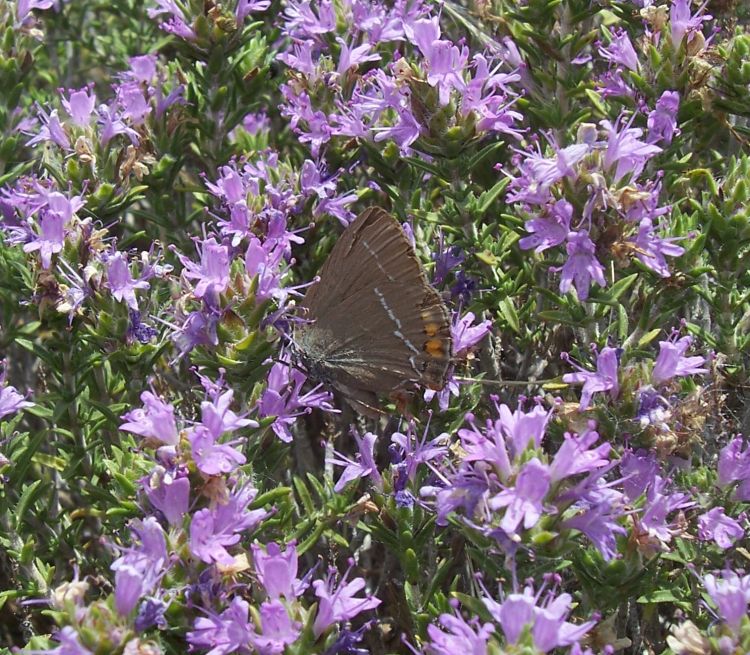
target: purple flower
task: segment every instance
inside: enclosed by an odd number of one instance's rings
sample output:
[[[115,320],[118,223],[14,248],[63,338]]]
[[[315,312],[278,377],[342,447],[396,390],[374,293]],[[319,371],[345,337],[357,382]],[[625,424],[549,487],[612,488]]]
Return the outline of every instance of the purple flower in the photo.
[[[400,469],[404,474],[403,484],[408,480],[413,481],[416,476],[416,471],[419,466],[443,457],[448,452],[447,443],[451,436],[447,433],[442,433],[433,439],[428,441],[429,422],[426,426],[421,439],[413,433],[414,426],[410,422],[409,429],[406,434],[396,432],[392,434],[391,439],[392,444],[390,452],[398,457]]]
[[[668,434],[671,432],[670,421],[672,418],[672,408],[668,400],[649,385],[645,385],[636,391],[637,407],[635,418],[643,429],[650,427],[664,434]]]
[[[362,578],[356,578],[347,583],[348,570],[336,586],[333,579],[334,572],[330,574],[326,580],[317,580],[311,583],[319,600],[318,609],[313,628],[316,638],[321,636],[328,628],[338,622],[351,620],[362,612],[376,608],[382,602],[371,594],[361,598],[356,595],[365,588],[367,582]]]
[[[252,544],[253,564],[257,577],[269,598],[276,599],[282,596],[288,600],[295,598],[302,594],[307,585],[297,578],[298,566],[298,559],[295,542],[290,542],[283,552],[275,541],[265,545],[265,549],[256,544]]]
[[[570,222],[572,218],[573,207],[567,200],[561,199],[556,201],[551,205],[546,206],[546,213],[542,216],[526,221],[524,228],[532,234],[519,240],[519,246],[525,250],[533,248],[537,254],[547,249],[564,243],[570,232]]]
[[[725,550],[731,547],[736,540],[744,537],[744,531],[738,522],[730,517],[726,516],[722,507],[715,507],[698,518],[698,533],[701,540],[708,541],[713,540],[721,549]]]
[[[154,598],[145,598],[139,607],[134,622],[135,631],[141,633],[153,627],[163,630],[168,629],[168,623],[165,615],[169,605],[164,601]],[[126,650],[122,652],[128,652],[126,644]]]
[[[225,548],[236,544],[240,541],[242,532],[254,529],[269,514],[265,509],[249,510],[249,506],[257,495],[257,490],[246,484],[232,495],[226,503],[200,510],[194,514],[190,527],[190,550],[199,559],[209,564],[213,562],[226,565],[232,564],[234,560]]]
[[[462,448],[465,452],[464,461],[468,463],[475,462],[486,462],[494,468],[501,482],[505,482],[510,479],[513,471],[501,421],[494,421],[487,419],[484,433],[475,425],[475,417],[467,414],[466,419],[470,425],[471,429],[462,429],[458,431]],[[527,434],[526,438],[528,442],[532,435]]]
[[[414,117],[410,110],[399,106],[397,109],[398,118],[398,122],[391,127],[383,127],[375,128],[376,133],[374,138],[377,143],[387,139],[391,139],[399,146],[402,155],[407,155],[411,150],[410,146],[419,138],[421,131],[421,127]]]
[[[596,257],[594,244],[586,231],[568,233],[566,250],[568,257],[565,263],[560,270],[562,274],[559,289],[561,293],[567,293],[574,283],[578,297],[582,302],[587,299],[592,280],[602,287],[606,286],[606,281],[604,275],[604,269]]]
[[[674,529],[668,522],[668,517],[672,512],[693,507],[695,503],[688,494],[679,492],[673,493],[666,493],[667,482],[658,475],[647,492],[641,523],[651,536],[664,543],[668,543],[673,535],[680,528]]]
[[[220,166],[218,170],[219,175],[215,184],[206,180],[205,184],[208,190],[215,196],[231,206],[241,203],[246,206],[246,197],[249,191],[247,181],[241,172],[237,170],[236,163],[232,161],[230,165]]]
[[[695,14],[691,14],[691,0],[673,0],[670,10],[671,39],[674,48],[678,50],[684,37],[688,35],[690,43],[695,37],[697,32],[701,29],[702,23],[712,19],[712,15],[703,15],[706,3],[705,3],[697,10]]]
[[[499,415],[499,421],[494,425],[500,428],[509,441],[512,456],[514,460],[519,458],[522,453],[528,448],[540,448],[552,412],[546,410],[539,404],[535,405],[530,411],[524,412],[520,403],[513,413],[505,403],[499,406],[495,405]]]
[[[261,629],[261,634],[254,634],[252,640],[253,645],[260,655],[280,655],[285,651],[285,646],[294,642],[300,634],[302,626],[300,623],[292,621],[284,604],[278,600],[263,602],[259,610]]]
[[[336,26],[336,17],[332,0],[318,0],[315,5],[309,0],[289,0],[284,11],[284,30],[291,36],[302,38],[312,37],[333,31]],[[317,10],[317,15],[314,10],[314,6]]]
[[[337,175],[328,175],[322,162],[317,163],[307,158],[302,166],[299,178],[300,188],[306,196],[315,195],[321,200],[335,194],[336,188],[336,179]]]
[[[159,8],[148,8],[148,17],[152,19],[159,17],[167,19],[159,23],[159,27],[163,30],[167,32],[189,41],[197,40],[197,36],[193,29],[187,23],[187,19],[182,9],[178,6],[174,0],[154,0]]]
[[[127,343],[131,343],[136,340],[144,344],[148,343],[158,335],[158,331],[147,324],[141,321],[141,316],[140,312],[131,310],[129,314],[130,321],[126,335],[126,339]],[[73,307],[76,306],[72,303],[68,303]]]
[[[131,57],[128,61],[130,68],[124,75],[137,82],[148,84],[152,82],[156,74],[157,56],[152,54]]]
[[[667,381],[676,376],[684,376],[707,373],[707,369],[701,367],[705,362],[705,358],[701,356],[684,357],[693,340],[689,335],[678,339],[676,332],[674,337],[665,341],[660,341],[660,351],[655,362],[652,377],[653,383],[658,385]]]
[[[489,505],[494,511],[502,507],[507,508],[499,526],[508,534],[513,535],[522,520],[524,529],[529,529],[537,523],[543,512],[543,501],[550,487],[550,474],[548,468],[537,459],[533,458],[522,468],[515,481],[515,487],[506,489],[490,499]]]
[[[727,625],[736,633],[739,629],[741,623],[747,615],[750,598],[750,574],[741,578],[738,574],[731,570],[725,570],[720,578],[712,574],[704,576],[703,581],[705,588],[718,609],[718,614]]]
[[[250,419],[240,417],[229,408],[233,399],[233,390],[230,389],[222,394],[216,393],[211,401],[202,401],[201,408],[202,417],[201,424],[207,429],[217,438],[227,432],[232,432],[247,426],[258,427],[258,423]]]
[[[345,627],[340,630],[335,641],[322,655],[371,655],[367,649],[358,647],[358,644],[362,641],[365,631],[371,627],[372,622],[367,622],[358,629],[354,630]]]
[[[463,73],[467,65],[469,56],[469,50],[466,46],[459,48],[450,41],[444,40],[436,40],[431,43],[425,55],[428,69],[427,80],[430,85],[438,89],[439,102],[443,106],[447,105],[450,100],[450,93],[452,89],[461,92],[467,87],[463,77]]]
[[[549,468],[550,479],[553,484],[558,482],[567,477],[593,471],[609,464],[608,454],[611,448],[609,443],[604,443],[595,448],[590,448],[599,438],[599,434],[594,429],[590,429],[580,435],[565,434],[565,439],[555,455],[552,463]]]
[[[425,486],[420,489],[420,494],[424,497],[434,496],[436,500],[437,512],[436,525],[441,526],[447,525],[447,516],[459,509],[463,509],[468,518],[473,516],[480,502],[485,502],[488,494],[488,487],[486,479],[477,475],[471,471],[464,471],[455,475],[447,482],[445,487]]]
[[[76,217],[77,211],[81,209],[85,204],[82,196],[77,196],[69,197],[57,191],[53,191],[45,194],[46,212],[60,216],[66,225]]]
[[[495,629],[491,623],[480,624],[479,618],[475,618],[468,624],[457,610],[455,614],[442,613],[439,618],[442,629],[435,625],[429,625],[427,630],[430,641],[426,646],[426,652],[432,655],[455,655],[459,653],[466,655],[487,655],[487,642]]]
[[[279,54],[277,58],[291,68],[303,74],[308,77],[313,81],[318,77],[316,63],[317,62],[313,62],[313,48],[317,46],[314,41],[310,40],[295,41],[292,47],[293,53],[288,52]]]
[[[432,284],[437,287],[442,286],[448,276],[449,272],[464,262],[465,256],[460,247],[456,246],[444,247],[444,235],[440,232],[437,250],[433,253],[432,257],[435,262],[435,268]]]
[[[229,284],[229,253],[227,247],[218,243],[214,237],[200,241],[199,251],[201,255],[201,261],[198,265],[179,253],[178,256],[184,267],[183,274],[186,278],[199,281],[193,291],[196,298],[202,298],[206,296],[214,296],[225,291]]]
[[[56,0],[18,0],[16,7],[17,26],[22,26],[26,23],[31,11],[34,10],[46,10],[52,8],[56,5]]]
[[[361,64],[380,60],[381,56],[376,53],[371,53],[372,44],[366,43],[350,49],[346,42],[341,38],[337,37],[337,41],[341,47],[337,69],[338,75],[342,76],[352,68],[356,68]]]
[[[48,116],[43,110],[39,110],[39,116],[41,125],[36,135],[26,142],[27,147],[31,147],[39,143],[52,142],[65,151],[71,151],[70,141],[64,128],[59,118],[57,110],[53,110]]]
[[[76,212],[84,206],[84,202],[81,196],[68,197],[57,191],[50,191],[40,186],[36,186],[40,196],[38,207],[40,212],[39,229],[39,234],[34,234],[32,240],[24,245],[23,250],[27,252],[39,251],[42,265],[46,269],[50,267],[52,255],[61,251],[63,247],[65,238],[65,227],[76,217]]]
[[[79,127],[83,127],[88,126],[96,104],[96,97],[89,86],[79,90],[70,92],[69,98],[63,97],[61,102],[64,108],[71,118],[72,122]]]
[[[325,460],[331,464],[344,467],[342,474],[334,487],[335,493],[340,493],[349,482],[364,477],[371,477],[376,486],[382,486],[382,480],[374,459],[374,446],[377,439],[377,434],[367,432],[361,439],[355,430],[352,433],[357,443],[359,450],[357,461],[352,460],[338,452],[334,451],[335,457]]]
[[[615,182],[620,181],[626,174],[631,174],[631,180],[639,176],[648,160],[662,151],[661,147],[638,140],[644,132],[639,128],[631,128],[628,123],[620,129],[620,120],[613,124],[609,120],[604,120],[599,123],[607,131],[607,147],[604,155],[603,164],[606,169],[615,168],[613,176]]]
[[[284,254],[284,246],[275,245],[269,239],[262,245],[255,235],[251,235],[245,257],[245,269],[249,276],[257,278],[255,297],[257,302],[261,303],[272,298],[276,298],[281,306],[288,295],[289,290],[282,285],[282,272],[280,267]]]
[[[74,628],[70,626],[65,626],[55,634],[54,638],[59,644],[56,648],[40,651],[31,651],[37,655],[93,655],[93,652],[81,645],[77,634]]]
[[[193,630],[186,633],[187,640],[192,648],[210,648],[210,655],[228,655],[252,646],[254,633],[252,625],[248,619],[249,609],[248,603],[239,597],[234,597],[226,610],[219,614],[208,611],[208,616],[196,619]]]
[[[733,499],[744,502],[750,501],[750,445],[742,450],[743,442],[742,438],[738,436],[723,448],[720,452],[718,464],[718,477],[717,484],[721,489],[725,489],[736,482],[740,483],[733,495]]]
[[[599,54],[605,59],[615,64],[623,65],[633,71],[638,71],[638,60],[637,55],[629,38],[627,32],[621,29],[612,31],[612,41],[606,48],[600,47]]]
[[[122,253],[117,252],[108,259],[107,266],[108,285],[114,298],[119,302],[125,301],[131,309],[137,311],[138,307],[137,300],[135,294],[135,289],[145,289],[149,288],[149,284],[146,280],[142,279],[136,281],[132,278],[127,259]]]
[[[97,111],[99,117],[98,122],[100,126],[99,133],[99,140],[104,147],[116,136],[120,134],[125,134],[129,139],[132,145],[135,146],[139,144],[140,138],[137,132],[126,124],[117,109],[104,104],[101,104]]]
[[[493,106],[498,105],[508,105],[508,96],[515,95],[509,87],[511,83],[520,81],[521,77],[516,73],[497,73],[499,65],[491,71],[487,57],[477,52],[472,58],[474,72],[471,80],[467,83],[461,99],[461,112],[465,117],[471,111],[475,111],[484,116],[488,116]]]
[[[199,471],[207,476],[213,476],[230,473],[246,462],[246,456],[232,446],[239,441],[234,441],[221,444],[216,442],[217,437],[206,427],[199,424],[189,432],[189,437],[193,459]]]
[[[438,16],[432,16],[428,18],[419,18],[415,20],[405,21],[403,27],[405,34],[410,42],[414,43],[421,51],[422,55],[426,57],[431,50],[432,44],[440,39],[441,31]]]
[[[189,507],[190,485],[188,477],[175,477],[162,469],[154,473],[144,486],[147,497],[153,506],[163,513],[170,525],[175,526],[180,525],[184,516],[187,512]]]
[[[167,569],[169,564],[164,533],[161,527],[154,517],[149,517],[141,521],[135,521],[131,530],[134,537],[139,540],[140,544],[130,548],[110,566],[115,573],[115,603],[118,613],[126,617],[134,608],[141,597],[152,592]]]
[[[588,631],[597,623],[593,620],[578,624],[569,623],[565,620],[570,612],[573,598],[567,592],[556,596],[550,591],[542,598],[542,588],[535,597],[532,587],[527,586],[522,594],[517,593],[509,594],[501,604],[485,596],[482,601],[500,626],[509,644],[516,644],[521,636],[525,628],[529,628],[536,648],[544,654],[556,648],[571,646],[583,638]]]
[[[615,69],[610,69],[599,77],[596,84],[600,94],[603,98],[618,97],[635,98],[635,92],[622,77],[623,70],[620,67]]]
[[[492,329],[492,322],[489,320],[485,320],[476,325],[472,325],[476,315],[472,312],[467,312],[463,317],[459,318],[456,312],[451,328],[453,356],[458,358],[463,357],[468,351],[479,343]]]
[[[324,411],[336,411],[331,404],[332,397],[327,391],[321,390],[322,385],[318,385],[305,394],[300,395],[301,389],[307,378],[300,370],[291,368],[286,362],[277,362],[272,366],[268,375],[266,387],[258,403],[258,415],[262,417],[275,416],[276,420],[272,423],[272,428],[279,439],[287,443],[291,442],[293,437],[290,430],[298,415],[310,408],[318,408]]]
[[[217,327],[222,314],[219,309],[204,302],[203,306],[201,311],[194,311],[187,315],[181,327],[176,329],[172,337],[179,350],[178,358],[182,357],[197,346],[209,346],[218,344]]]
[[[142,125],[151,110],[148,100],[144,95],[143,89],[140,83],[136,82],[126,82],[116,86],[117,100],[121,110],[121,116],[130,120],[134,126]]]
[[[593,543],[605,560],[612,560],[617,554],[616,534],[622,535],[627,534],[627,530],[617,523],[623,514],[622,510],[607,500],[603,500],[592,505],[582,513],[564,522],[564,527],[579,530]]]
[[[242,23],[250,13],[257,13],[265,11],[269,8],[271,3],[270,0],[238,0],[235,15],[238,23]]]
[[[451,397],[458,397],[460,392],[460,383],[451,375],[448,379],[445,386],[442,390],[438,391],[430,389],[425,389],[423,397],[426,403],[430,403],[436,396],[438,399],[438,407],[441,412],[445,412],[450,405],[450,401]]]
[[[511,180],[510,189],[506,199],[510,202],[524,202],[532,204],[545,204],[550,198],[550,187],[563,178],[576,179],[578,174],[575,166],[590,152],[591,146],[586,143],[572,145],[561,149],[553,144],[555,155],[550,158],[543,158],[541,152],[524,152],[520,153],[525,157],[519,167],[521,174]]]
[[[65,237],[65,232],[64,228],[65,222],[64,218],[59,214],[51,212],[45,212],[40,219],[39,232],[30,242],[24,244],[23,249],[27,253],[39,250],[42,267],[46,269],[50,268],[52,255],[60,252],[63,248]]]
[[[148,438],[156,440],[164,444],[174,446],[180,441],[176,425],[173,406],[163,401],[151,392],[145,391],[139,396],[145,407],[132,410],[120,417],[126,421],[121,425],[120,429]]]
[[[314,211],[314,216],[318,217],[326,214],[335,217],[345,227],[353,221],[356,216],[348,207],[358,200],[358,195],[356,191],[351,191],[346,193],[322,199],[318,203]]]
[[[664,278],[670,277],[670,272],[665,256],[676,257],[682,255],[685,249],[675,244],[674,242],[683,238],[681,237],[661,237],[656,234],[652,220],[645,216],[640,222],[639,229],[634,244],[637,258],[645,265]]]
[[[656,143],[661,141],[664,145],[668,145],[672,142],[673,136],[679,132],[676,121],[677,113],[679,109],[680,99],[679,91],[664,91],[657,101],[655,109],[649,113],[647,121],[648,132],[647,135],[647,142],[652,143]]]
[[[563,375],[563,382],[570,384],[584,383],[581,395],[580,411],[583,411],[589,407],[593,394],[609,390],[610,398],[615,399],[619,393],[618,370],[619,358],[618,349],[610,347],[604,347],[597,357],[597,372],[589,372],[572,362],[580,371]]]
[[[4,385],[6,373],[5,370],[0,377],[0,419],[12,414],[16,413],[23,409],[34,406],[34,403],[27,401],[24,396],[19,393],[16,388],[10,385]]]
[[[247,113],[242,122],[243,129],[252,135],[256,135],[262,132],[270,130],[271,126],[271,122],[267,114],[263,111]]]
[[[620,462],[620,471],[623,477],[623,489],[628,500],[633,503],[654,483],[660,470],[660,466],[654,455],[643,449],[635,452],[628,450],[623,455]]]

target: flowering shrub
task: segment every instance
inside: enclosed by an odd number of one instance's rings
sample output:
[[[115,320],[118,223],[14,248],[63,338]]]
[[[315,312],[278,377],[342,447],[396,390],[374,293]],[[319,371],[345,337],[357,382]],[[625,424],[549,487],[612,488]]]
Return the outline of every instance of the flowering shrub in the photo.
[[[181,653],[287,655],[571,653],[745,654],[750,651],[748,383],[750,136],[750,12],[741,2],[674,0],[493,0],[433,3],[422,0],[147,0],[142,3],[63,0],[0,0],[0,582],[0,653],[164,655]],[[362,210],[374,204],[398,217],[431,283],[451,311],[452,363],[446,386],[382,400],[382,416],[360,416],[300,359],[293,339],[298,305],[337,239]]]

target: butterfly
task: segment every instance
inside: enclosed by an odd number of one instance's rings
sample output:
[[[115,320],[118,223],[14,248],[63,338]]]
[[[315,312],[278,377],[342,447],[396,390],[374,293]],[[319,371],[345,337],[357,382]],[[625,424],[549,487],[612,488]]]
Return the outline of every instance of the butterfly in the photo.
[[[450,314],[439,294],[429,283],[411,244],[398,221],[382,208],[372,207],[362,212],[344,231],[319,272],[319,281],[309,289],[300,306],[303,320],[293,329],[293,351],[309,374],[337,390],[354,409],[365,415],[379,415],[378,396],[384,394],[398,395],[421,386],[440,391],[446,385],[452,350]]]

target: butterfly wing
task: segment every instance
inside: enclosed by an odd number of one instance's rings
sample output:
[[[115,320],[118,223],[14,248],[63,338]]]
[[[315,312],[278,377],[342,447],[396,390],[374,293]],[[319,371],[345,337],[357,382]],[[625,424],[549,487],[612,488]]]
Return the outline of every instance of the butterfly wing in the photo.
[[[313,323],[298,328],[296,337],[303,350],[326,379],[351,399],[356,393],[367,394],[367,398],[415,383],[439,390],[445,385],[451,350],[450,322],[448,312],[439,295],[429,284],[411,245],[396,219],[382,209],[367,209],[350,225],[336,244],[319,274],[320,282],[309,290],[302,304]]]

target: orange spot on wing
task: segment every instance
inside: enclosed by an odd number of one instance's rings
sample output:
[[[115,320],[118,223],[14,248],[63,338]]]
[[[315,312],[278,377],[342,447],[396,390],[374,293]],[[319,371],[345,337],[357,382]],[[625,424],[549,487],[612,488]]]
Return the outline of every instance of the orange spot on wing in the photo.
[[[438,332],[440,328],[439,324],[432,322],[426,322],[424,326],[424,330],[425,334],[429,337],[434,337]]]
[[[434,338],[426,341],[424,345],[424,349],[430,356],[435,357],[445,357],[445,350],[441,339]]]

